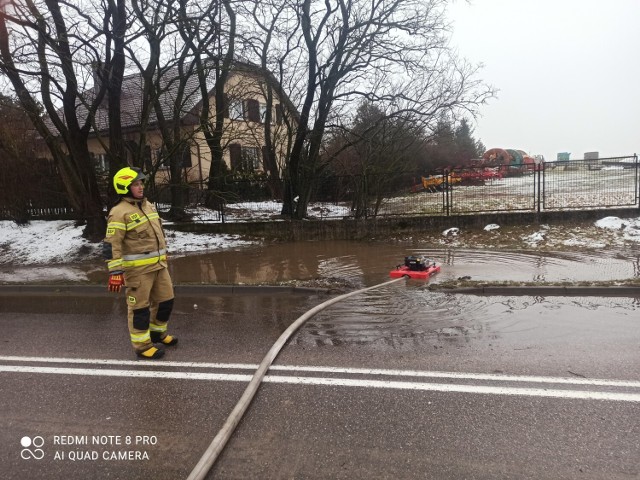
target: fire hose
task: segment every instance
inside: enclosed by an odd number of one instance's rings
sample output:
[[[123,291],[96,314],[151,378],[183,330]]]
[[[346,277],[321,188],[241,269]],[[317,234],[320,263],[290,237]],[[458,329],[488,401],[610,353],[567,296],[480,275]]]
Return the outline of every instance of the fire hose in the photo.
[[[338,302],[355,295],[371,290],[376,289],[398,282],[407,277],[398,278],[335,297],[312,308],[297,319],[285,330],[267,353],[250,381],[244,392],[222,427],[212,441],[186,480],[200,480],[204,479],[222,451],[248,408],[269,368],[281,350],[289,339],[305,322],[324,309]]]

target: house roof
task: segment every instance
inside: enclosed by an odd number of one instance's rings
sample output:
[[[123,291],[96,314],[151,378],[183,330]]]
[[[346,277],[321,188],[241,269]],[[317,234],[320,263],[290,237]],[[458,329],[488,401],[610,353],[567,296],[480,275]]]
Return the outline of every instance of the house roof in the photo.
[[[141,122],[143,105],[143,93],[144,81],[141,74],[137,73],[123,77],[121,93],[121,121],[123,129],[135,128],[139,127]],[[164,118],[169,121],[175,118],[174,111],[180,82],[177,68],[160,77],[160,91],[159,102]],[[198,120],[192,113],[199,101],[199,88],[197,76],[193,75],[188,77],[185,85],[182,104],[177,116],[186,124],[192,124]],[[96,111],[94,130],[99,131],[108,131],[108,115],[107,100],[105,99]],[[155,125],[159,122],[155,109],[152,105],[149,115],[149,125]],[[97,93],[98,84],[86,91],[87,102],[91,102]],[[87,108],[82,104],[78,110],[78,117],[84,120],[87,115]]]
[[[126,130],[139,128],[142,115],[144,82],[141,73],[135,73],[124,77],[122,82],[121,97],[121,118],[122,128]],[[193,74],[187,78],[184,88],[182,105],[177,115],[184,125],[193,125],[198,123],[198,115],[202,102],[199,83],[197,75]],[[159,102],[164,118],[170,121],[175,118],[174,111],[180,85],[180,75],[177,68],[172,68],[160,77],[160,92]],[[248,62],[236,61],[233,66],[232,73],[237,72],[264,78],[277,92],[281,89],[273,74],[254,64]],[[108,111],[106,97],[96,111],[93,131],[108,132]],[[89,105],[97,94],[97,84],[83,93],[86,101]],[[213,93],[215,78],[212,68],[207,78],[207,88],[210,97]],[[78,117],[81,123],[86,119],[88,110],[84,103],[77,107]],[[285,95],[280,101],[285,104],[288,110],[297,116],[297,112],[291,101]],[[154,108],[152,108],[149,117],[149,126],[157,125],[158,119]]]

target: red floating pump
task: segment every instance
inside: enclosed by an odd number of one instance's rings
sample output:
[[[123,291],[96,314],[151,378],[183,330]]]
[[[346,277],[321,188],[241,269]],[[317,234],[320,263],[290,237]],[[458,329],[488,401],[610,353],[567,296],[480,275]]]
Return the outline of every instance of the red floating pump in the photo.
[[[421,256],[409,256],[405,257],[404,265],[398,265],[395,270],[390,271],[390,278],[399,278],[407,276],[413,279],[427,279],[440,271],[440,266],[436,265],[436,262],[420,255]]]

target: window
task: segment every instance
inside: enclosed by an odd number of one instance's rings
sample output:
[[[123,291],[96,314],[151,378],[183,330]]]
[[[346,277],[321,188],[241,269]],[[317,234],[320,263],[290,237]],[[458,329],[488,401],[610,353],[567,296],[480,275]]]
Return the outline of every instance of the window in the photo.
[[[243,104],[242,100],[232,100],[229,104],[229,118],[235,120],[240,120],[244,119],[244,111]]]
[[[152,157],[151,148],[149,145],[145,145],[144,150],[143,157],[143,161],[144,169],[147,173],[153,170]]]
[[[254,147],[244,147],[239,144],[231,144],[229,146],[231,169],[237,171],[243,171],[250,172],[259,169],[261,165],[260,158],[260,152],[258,148]]]
[[[229,100],[228,107],[228,118],[235,120],[246,120],[254,122],[261,122],[261,114],[260,105],[258,101],[254,99],[249,99],[243,100],[236,99],[232,100]]]
[[[101,174],[105,173],[109,171],[109,162],[106,153],[94,154],[92,152],[91,156],[93,161],[94,169],[97,174]]]
[[[260,109],[260,123],[266,123],[266,120],[267,108],[266,104],[260,103],[259,107]],[[273,109],[271,116],[271,121],[270,119],[272,125],[275,124],[278,116],[278,109],[279,105],[277,104],[275,105],[276,109],[276,115],[273,114]]]
[[[192,167],[191,153],[189,145],[184,145],[178,148],[181,150],[177,153],[180,163],[180,167],[185,168]],[[167,150],[163,148],[155,150],[155,154],[156,162],[160,168],[169,168],[171,164],[171,156]]]
[[[154,152],[155,160],[155,164],[159,166],[161,168],[167,168],[169,165],[169,157],[166,150],[163,148],[157,148]]]
[[[266,104],[260,103],[259,106],[259,110],[260,122],[262,123],[266,123],[266,120],[267,108]]]
[[[245,119],[254,122],[261,122],[260,109],[260,105],[258,101],[254,99],[246,99],[245,102]]]
[[[250,171],[254,171],[260,168],[260,158],[259,149],[255,147],[242,147],[242,163],[245,170]]]

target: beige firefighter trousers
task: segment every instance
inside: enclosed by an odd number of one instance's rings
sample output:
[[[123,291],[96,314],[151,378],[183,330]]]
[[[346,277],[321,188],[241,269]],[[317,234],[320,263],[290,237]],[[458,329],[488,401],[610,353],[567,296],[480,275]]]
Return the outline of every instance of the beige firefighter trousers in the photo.
[[[167,325],[173,304],[174,292],[172,283],[167,267],[151,272],[132,276],[125,274],[126,295],[128,310],[128,327],[133,348],[137,352],[142,352],[153,346],[150,332],[158,332],[161,338],[166,337]]]

